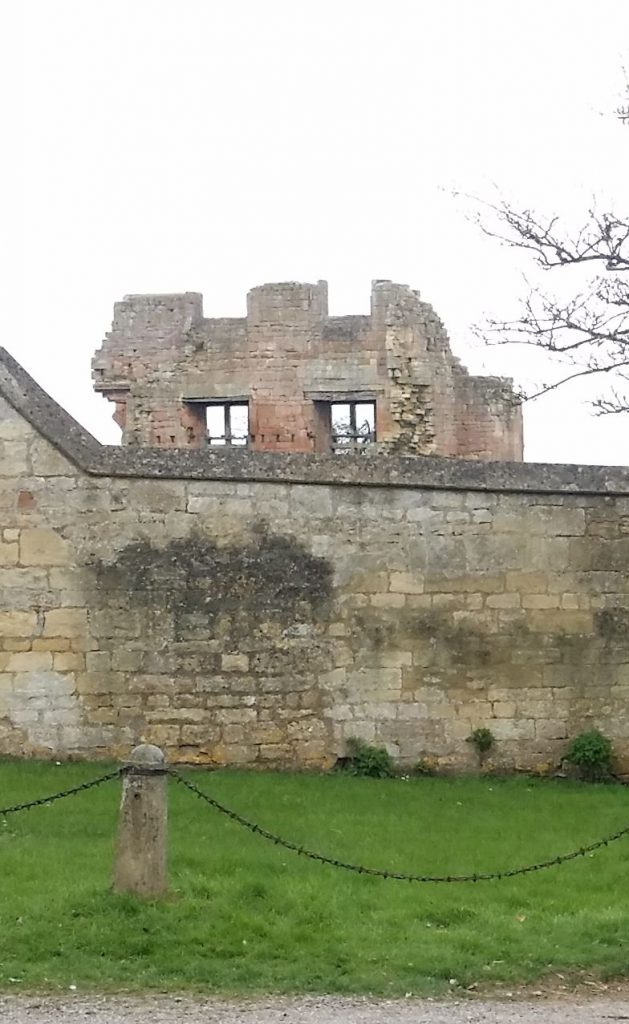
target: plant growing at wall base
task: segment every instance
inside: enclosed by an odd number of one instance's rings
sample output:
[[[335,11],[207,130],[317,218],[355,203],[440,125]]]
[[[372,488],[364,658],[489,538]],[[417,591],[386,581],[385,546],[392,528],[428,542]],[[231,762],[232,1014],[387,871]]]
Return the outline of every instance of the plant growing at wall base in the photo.
[[[564,760],[573,765],[578,769],[582,779],[591,782],[601,781],[609,778],[612,770],[613,760],[613,749],[611,741],[597,729],[592,729],[583,732],[574,738],[564,756]]]
[[[438,772],[439,762],[437,758],[432,756],[427,755],[420,758],[415,763],[412,770],[412,774],[419,776],[430,777],[437,775]]]
[[[395,774],[392,758],[385,748],[371,745],[356,737],[350,737],[347,741],[348,758],[343,769],[352,775],[376,778],[384,778],[391,777]]]
[[[467,737],[467,742],[474,746],[478,756],[480,765],[482,765],[487,754],[495,744],[495,739],[494,735],[490,729],[485,727],[480,727],[473,730],[471,734]]]

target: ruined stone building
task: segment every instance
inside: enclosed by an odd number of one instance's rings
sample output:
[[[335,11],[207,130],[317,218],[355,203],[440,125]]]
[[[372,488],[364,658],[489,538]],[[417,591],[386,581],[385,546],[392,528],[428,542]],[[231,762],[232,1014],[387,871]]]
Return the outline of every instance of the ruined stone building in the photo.
[[[247,296],[247,315],[243,318],[204,319],[201,294],[131,295],[115,305],[113,326],[93,361],[94,388],[115,403],[114,419],[123,429],[123,444],[167,447],[247,446],[256,451],[336,453],[369,449],[401,454],[457,456],[467,458],[522,460],[522,413],[508,381],[497,378],[471,376],[452,354],[445,329],[432,308],[412,289],[386,281],[373,282],[370,315],[328,316],[326,282],[314,284],[268,284],[252,289]]]

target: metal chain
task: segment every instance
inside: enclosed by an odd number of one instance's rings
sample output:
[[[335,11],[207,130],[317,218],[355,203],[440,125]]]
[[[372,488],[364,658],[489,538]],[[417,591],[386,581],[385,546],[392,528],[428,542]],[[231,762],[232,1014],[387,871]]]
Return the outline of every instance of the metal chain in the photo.
[[[360,874],[409,882],[438,883],[471,882],[499,880],[524,875],[563,864],[567,862],[587,855],[629,834],[629,825],[593,843],[563,855],[522,867],[501,871],[460,875],[435,876],[431,875],[409,874],[367,867],[344,861],[317,853],[272,833],[225,806],[204,792],[173,769],[168,769],[168,773],[178,782],[216,810],[255,834],[259,835],[277,845],[317,862]]]
[[[42,797],[10,806],[5,808],[0,808],[0,816],[3,816],[41,806],[44,806],[65,798],[94,788],[114,779],[121,777],[125,772],[125,768],[117,768],[117,769],[88,782],[82,783],[74,787],[61,791],[49,796]]]

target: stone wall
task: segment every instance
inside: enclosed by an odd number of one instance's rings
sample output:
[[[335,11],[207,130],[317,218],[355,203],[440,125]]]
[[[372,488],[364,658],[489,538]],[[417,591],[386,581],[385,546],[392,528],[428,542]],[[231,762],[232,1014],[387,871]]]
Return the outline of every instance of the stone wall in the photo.
[[[474,764],[467,737],[474,727],[489,726],[497,738],[496,760],[507,765],[533,765],[558,758],[568,737],[593,724],[612,736],[625,767],[629,766],[629,471],[604,467],[561,467],[388,456],[375,458],[102,448],[47,397],[9,357],[0,352],[0,753],[13,755],[119,757],[140,740],[158,743],[173,761],[316,767],[333,763],[350,735],[385,744],[403,764],[428,755],[457,768]]]
[[[488,459],[522,459],[522,413],[508,380],[470,376],[452,354],[447,333],[435,311],[413,289],[386,281],[373,282],[370,316],[328,317],[326,282],[314,284],[290,283],[259,286],[248,293],[246,318],[204,318],[201,295],[194,293],[167,295],[131,295],[115,305],[112,328],[93,360],[94,387],[115,403],[114,417],[123,429],[123,444],[165,447],[200,447],[205,445],[204,401],[245,400],[250,405],[249,446],[258,451],[325,452],[331,449],[330,428],[321,408],[333,401],[366,400],[375,402],[378,447],[388,452]]]

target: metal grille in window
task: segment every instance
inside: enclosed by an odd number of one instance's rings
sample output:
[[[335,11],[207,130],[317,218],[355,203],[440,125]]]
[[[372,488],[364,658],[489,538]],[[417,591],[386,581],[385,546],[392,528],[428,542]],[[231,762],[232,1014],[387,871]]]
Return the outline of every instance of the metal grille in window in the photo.
[[[224,403],[208,405],[206,409],[207,441],[210,446],[247,446],[249,438],[249,414],[248,403]]]
[[[331,404],[332,451],[337,454],[351,452],[362,451],[366,445],[376,440],[375,423],[375,402],[345,402]]]

